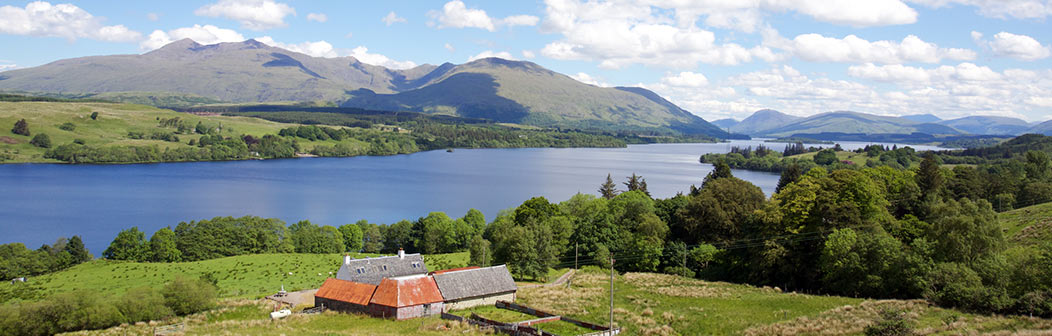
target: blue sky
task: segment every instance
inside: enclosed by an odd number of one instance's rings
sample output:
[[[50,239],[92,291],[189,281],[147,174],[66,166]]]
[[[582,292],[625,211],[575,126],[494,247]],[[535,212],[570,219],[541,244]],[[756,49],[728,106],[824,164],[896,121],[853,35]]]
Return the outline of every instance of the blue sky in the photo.
[[[47,2],[0,1],[0,71],[30,67],[65,58],[99,55],[143,53],[186,36],[204,44],[256,39],[262,42],[318,57],[356,57],[364,62],[402,69],[420,64],[463,63],[478,57],[493,56],[531,61],[587,83],[602,86],[644,86],[708,120],[732,117],[740,120],[758,109],[770,108],[801,116],[836,110],[849,110],[885,115],[932,113],[944,118],[978,115],[1011,116],[1033,122],[1052,119],[1052,49],[1051,0],[640,0],[606,1],[551,0],[539,1],[389,1],[208,0],[151,2],[101,1]]]

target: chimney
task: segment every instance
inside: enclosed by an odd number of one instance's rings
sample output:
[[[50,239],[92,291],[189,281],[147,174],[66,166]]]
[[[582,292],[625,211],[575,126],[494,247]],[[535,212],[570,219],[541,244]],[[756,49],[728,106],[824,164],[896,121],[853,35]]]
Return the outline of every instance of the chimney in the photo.
[[[344,260],[344,264],[350,264],[351,258],[349,254],[345,254]]]
[[[399,258],[400,259],[404,259],[405,253],[403,249],[401,248],[400,247],[397,254]]]

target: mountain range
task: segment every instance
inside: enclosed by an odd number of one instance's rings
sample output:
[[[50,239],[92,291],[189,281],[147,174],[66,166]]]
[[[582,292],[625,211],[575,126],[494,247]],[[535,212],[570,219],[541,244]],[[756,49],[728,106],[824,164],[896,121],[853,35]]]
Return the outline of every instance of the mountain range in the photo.
[[[788,137],[796,135],[809,135],[827,133],[866,134],[906,134],[921,133],[936,136],[997,135],[1013,136],[1028,133],[1037,133],[1048,134],[1052,133],[1052,121],[1039,124],[1029,124],[1023,120],[1015,118],[992,116],[974,116],[945,120],[930,114],[909,115],[900,117],[892,117],[847,111],[840,111],[817,114],[806,118],[789,115],[776,111],[766,109],[757,111],[749,117],[739,122],[720,120],[720,125],[731,132],[760,137]]]
[[[486,58],[463,64],[422,65],[410,69],[398,70],[363,63],[352,57],[318,58],[252,41],[204,45],[185,38],[145,54],[82,57],[57,61],[37,67],[0,72],[0,90],[36,93],[95,95],[121,98],[132,101],[158,101],[154,98],[140,98],[144,93],[159,94],[169,101],[174,97],[204,101],[221,101],[237,103],[282,102],[321,102],[379,110],[433,113],[547,127],[575,128],[664,133],[700,134],[720,138],[734,137],[728,133],[646,89],[625,87],[607,88],[585,84],[531,62]]]

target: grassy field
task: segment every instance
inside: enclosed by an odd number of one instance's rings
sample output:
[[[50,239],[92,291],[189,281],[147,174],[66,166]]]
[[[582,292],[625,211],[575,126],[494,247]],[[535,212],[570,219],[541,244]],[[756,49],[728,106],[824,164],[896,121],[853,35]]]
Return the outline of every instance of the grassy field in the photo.
[[[143,263],[102,260],[95,260],[58,272],[31,278],[29,282],[22,284],[0,283],[0,300],[35,300],[59,293],[81,290],[97,291],[109,296],[118,296],[132,288],[146,286],[159,288],[177,276],[197,277],[210,272],[217,278],[221,297],[228,298],[258,298],[274,293],[284,285],[287,290],[292,291],[319,287],[326,278],[333,276],[343,259],[340,254],[261,254],[229,257],[195,262],[169,263]],[[425,261],[431,269],[461,267],[467,264],[468,253],[452,253],[425,257]],[[376,255],[356,254],[352,257],[359,258]]]
[[[1002,225],[1005,238],[1015,244],[1026,245],[1030,245],[1041,242],[1048,242],[1052,241],[1052,203],[1045,203],[1001,213],[999,217]]]
[[[37,134],[44,133],[50,137],[53,147],[70,143],[77,139],[83,140],[86,145],[97,146],[124,145],[155,145],[162,149],[167,148],[190,147],[188,143],[191,139],[196,141],[202,136],[197,134],[178,134],[179,142],[170,142],[159,140],[140,140],[128,138],[129,132],[140,132],[148,135],[158,132],[172,133],[175,129],[159,127],[159,119],[179,118],[194,126],[199,122],[212,127],[222,126],[222,136],[229,137],[245,134],[260,137],[267,134],[277,134],[280,129],[300,125],[274,122],[250,117],[218,116],[200,116],[142,105],[109,103],[22,102],[0,102],[0,162],[9,163],[37,162],[56,163],[61,161],[42,157],[46,149],[33,146],[28,142]],[[301,151],[307,152],[319,145],[331,146],[340,142],[331,140],[323,141],[308,141],[300,139]],[[11,132],[14,122],[25,118],[31,131],[31,136],[18,135]],[[363,145],[352,138],[342,142],[352,147]],[[59,127],[67,122],[75,125],[72,131],[64,130]],[[97,120],[91,120],[90,115],[94,112],[99,113]]]

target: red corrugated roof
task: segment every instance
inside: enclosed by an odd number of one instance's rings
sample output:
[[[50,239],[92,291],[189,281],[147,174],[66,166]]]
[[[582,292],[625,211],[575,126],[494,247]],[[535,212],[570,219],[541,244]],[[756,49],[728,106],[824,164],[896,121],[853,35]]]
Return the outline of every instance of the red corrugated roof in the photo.
[[[314,296],[328,299],[352,303],[364,306],[368,305],[376,290],[377,286],[332,278],[328,278],[323,284]]]
[[[467,266],[469,267],[464,267],[451,269],[434,271],[429,274],[433,275],[436,274],[440,274],[452,272],[466,270],[477,269],[480,267],[474,266]]]
[[[371,303],[396,308],[441,302],[443,299],[433,278],[426,276],[418,277],[396,278],[384,278],[378,286],[370,302]]]

